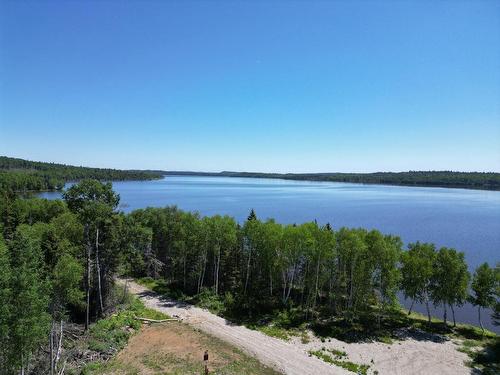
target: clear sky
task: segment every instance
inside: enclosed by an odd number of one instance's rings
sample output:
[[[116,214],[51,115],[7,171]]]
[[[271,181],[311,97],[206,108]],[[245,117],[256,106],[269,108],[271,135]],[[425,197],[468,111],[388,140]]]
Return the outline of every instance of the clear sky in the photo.
[[[439,170],[500,171],[500,1],[222,1],[72,1],[50,2],[0,1],[0,155],[99,167],[218,171],[223,170],[297,172]]]

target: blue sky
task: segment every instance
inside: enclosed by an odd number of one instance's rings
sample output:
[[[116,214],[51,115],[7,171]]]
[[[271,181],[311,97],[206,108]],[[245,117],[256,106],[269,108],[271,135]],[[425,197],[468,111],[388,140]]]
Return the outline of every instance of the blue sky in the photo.
[[[500,2],[496,1],[279,1],[167,1],[37,2],[1,1],[0,6],[0,154],[31,159],[101,167],[218,171],[222,170],[296,172],[443,170],[500,171]]]

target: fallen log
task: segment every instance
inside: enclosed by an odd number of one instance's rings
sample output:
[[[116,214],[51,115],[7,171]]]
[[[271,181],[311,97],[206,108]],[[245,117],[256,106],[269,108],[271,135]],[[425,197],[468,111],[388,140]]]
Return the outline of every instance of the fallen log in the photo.
[[[141,317],[134,316],[135,319],[145,322],[150,323],[161,323],[171,321],[180,321],[180,319],[174,318],[164,319],[158,320],[154,319],[150,319]]]

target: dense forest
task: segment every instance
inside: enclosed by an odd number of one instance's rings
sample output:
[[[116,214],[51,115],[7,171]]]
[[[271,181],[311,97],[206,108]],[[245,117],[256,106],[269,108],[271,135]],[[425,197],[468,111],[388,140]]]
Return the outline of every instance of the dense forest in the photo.
[[[294,180],[345,182],[351,183],[374,184],[432,187],[465,188],[473,189],[500,190],[500,173],[484,172],[423,171],[395,172],[359,173],[316,173],[298,174],[290,173],[284,174],[276,173],[232,172],[226,171],[218,173],[195,172],[179,171],[169,171],[163,173],[173,175],[195,175],[237,177],[272,178]]]
[[[200,217],[197,213],[184,212],[174,207],[140,209],[127,214],[118,211],[119,197],[109,184],[86,178],[63,193],[63,200],[23,199],[11,191],[3,190],[0,199],[0,364],[2,374],[31,373],[58,373],[62,361],[58,361],[57,338],[63,337],[63,327],[72,322],[87,328],[110,312],[114,277],[118,275],[149,278],[163,282],[169,292],[181,298],[192,296],[211,299],[222,306],[226,316],[236,319],[256,319],[270,312],[280,314],[290,321],[297,320],[310,322],[337,321],[349,328],[369,316],[376,325],[388,324],[392,311],[400,309],[396,297],[399,291],[412,300],[442,307],[445,324],[449,310],[454,321],[454,308],[470,301],[478,307],[479,319],[483,308],[494,307],[498,324],[500,268],[483,264],[470,276],[462,252],[449,248],[436,248],[433,244],[416,242],[405,248],[398,237],[364,229],[334,228],[312,222],[296,225],[282,225],[272,220],[260,221],[253,209],[242,225],[229,216]]]
[[[7,189],[19,192],[31,191],[54,190],[60,190],[67,181],[76,181],[87,178],[109,181],[114,180],[145,180],[161,178],[162,174],[158,173],[145,171],[123,170],[79,167],[61,164],[30,161],[22,159],[0,156],[0,189]]]

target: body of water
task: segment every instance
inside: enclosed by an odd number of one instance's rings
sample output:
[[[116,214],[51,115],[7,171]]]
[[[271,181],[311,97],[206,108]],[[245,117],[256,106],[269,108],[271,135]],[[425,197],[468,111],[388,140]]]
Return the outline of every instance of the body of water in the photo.
[[[282,223],[299,223],[316,220],[323,224],[327,222],[337,229],[343,226],[380,230],[384,233],[398,235],[406,243],[417,241],[432,242],[439,246],[452,247],[464,252],[471,272],[479,263],[488,262],[493,265],[500,261],[500,192],[496,191],[352,184],[346,183],[297,181],[270,179],[187,176],[168,176],[163,179],[150,181],[129,181],[113,182],[113,188],[121,195],[120,209],[127,212],[140,208],[176,205],[182,210],[197,211],[203,215],[227,214],[242,222],[253,207],[260,219],[273,218]],[[471,306],[465,306],[457,311],[457,320],[477,324],[477,310]],[[60,198],[61,193],[47,192],[39,196],[51,199]],[[498,331],[498,327],[494,327],[484,313],[487,328]],[[417,306],[418,311],[425,312],[423,306]],[[435,314],[442,317],[442,312],[438,309]],[[402,301],[408,306],[409,302]]]

